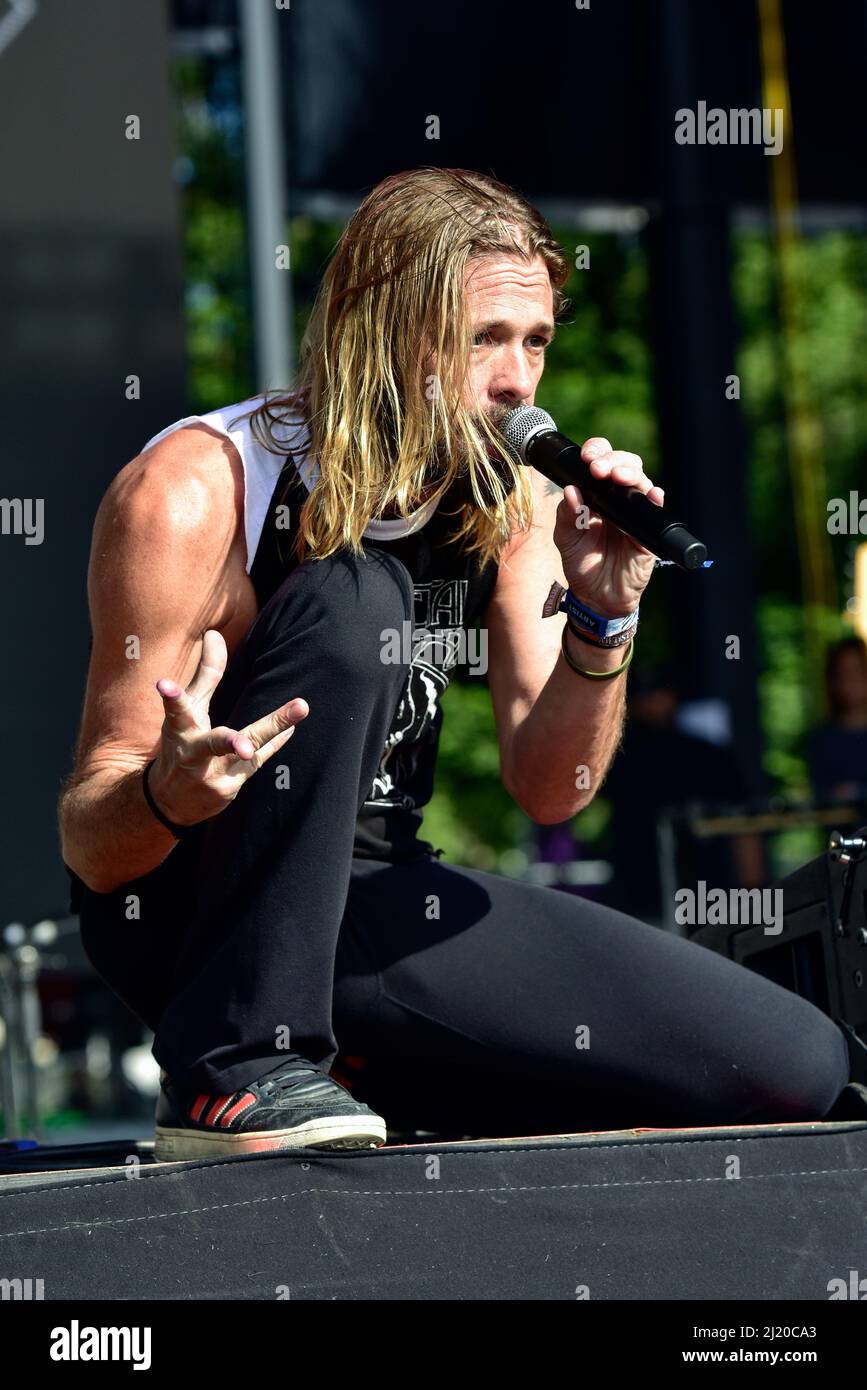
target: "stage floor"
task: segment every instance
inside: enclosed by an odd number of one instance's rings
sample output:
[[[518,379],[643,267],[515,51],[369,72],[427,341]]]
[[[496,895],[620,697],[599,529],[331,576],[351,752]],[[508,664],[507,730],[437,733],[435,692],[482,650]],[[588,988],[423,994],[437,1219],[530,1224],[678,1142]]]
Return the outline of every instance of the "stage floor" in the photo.
[[[48,1299],[446,1299],[739,1299],[828,1301],[856,1269],[867,1273],[863,1232],[867,1209],[867,1122],[827,1122],[670,1130],[637,1129],[592,1133],[391,1144],[379,1149],[345,1152],[311,1149],[190,1162],[153,1163],[149,1144],[90,1146],[90,1151],[0,1153],[0,1274],[40,1275]],[[63,1164],[48,1171],[27,1171],[27,1160]]]

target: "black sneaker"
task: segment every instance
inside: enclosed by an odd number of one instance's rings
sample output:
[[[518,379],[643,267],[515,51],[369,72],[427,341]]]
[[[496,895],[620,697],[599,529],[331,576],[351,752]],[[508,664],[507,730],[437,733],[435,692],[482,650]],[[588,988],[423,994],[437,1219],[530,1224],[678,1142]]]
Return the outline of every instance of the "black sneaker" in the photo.
[[[278,1068],[230,1095],[209,1095],[173,1083],[169,1077],[162,1079],[157,1105],[154,1157],[158,1161],[184,1160],[308,1146],[342,1149],[379,1147],[386,1142],[386,1121],[352,1096],[348,1090],[312,1063],[296,1054],[290,1054]]]

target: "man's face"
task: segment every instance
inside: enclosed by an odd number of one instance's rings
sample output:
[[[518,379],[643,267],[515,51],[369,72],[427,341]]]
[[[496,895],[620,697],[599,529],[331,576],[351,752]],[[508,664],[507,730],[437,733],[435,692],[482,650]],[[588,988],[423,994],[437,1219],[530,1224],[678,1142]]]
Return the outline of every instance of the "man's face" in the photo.
[[[470,368],[463,395],[463,404],[476,414],[484,412],[495,426],[515,406],[532,405],[544,366],[545,348],[554,335],[553,294],[547,267],[541,256],[528,263],[519,258],[504,255],[472,261],[466,266],[465,291],[474,337]]]

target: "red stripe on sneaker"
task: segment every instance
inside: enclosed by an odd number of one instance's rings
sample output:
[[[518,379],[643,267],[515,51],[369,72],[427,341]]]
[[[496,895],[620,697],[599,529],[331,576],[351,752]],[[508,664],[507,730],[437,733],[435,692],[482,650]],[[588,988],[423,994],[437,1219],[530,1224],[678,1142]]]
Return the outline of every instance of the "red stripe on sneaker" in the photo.
[[[245,1111],[257,1101],[254,1093],[248,1092],[232,1106],[222,1115],[220,1122],[221,1127],[228,1128],[234,1118]]]
[[[217,1098],[204,1120],[205,1125],[213,1126],[216,1122],[217,1118],[221,1112],[232,1101],[232,1095],[225,1095]]]
[[[190,1117],[194,1122],[198,1122],[203,1111],[211,1098],[207,1095],[203,1094],[198,1096],[191,1109],[190,1113]]]

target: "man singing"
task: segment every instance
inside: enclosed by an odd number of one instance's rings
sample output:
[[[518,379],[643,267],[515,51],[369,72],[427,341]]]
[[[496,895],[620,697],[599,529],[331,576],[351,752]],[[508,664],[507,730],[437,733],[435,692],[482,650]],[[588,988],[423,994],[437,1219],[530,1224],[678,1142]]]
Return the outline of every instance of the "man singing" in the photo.
[[[93,643],[76,763],[59,801],[63,856],[77,888],[85,950],[112,988],[153,1032],[162,1074],[155,1156],[181,1159],[296,1146],[363,1147],[384,1143],[387,1123],[330,1074],[338,1051],[434,1064],[444,1089],[473,1077],[482,1116],[488,1087],[504,1099],[512,1129],[541,1096],[557,1101],[557,1127],[710,1124],[822,1118],[849,1080],[844,1033],[813,1005],[701,946],[575,896],[446,863],[418,831],[432,790],[444,691],[469,626],[483,625],[503,784],[526,815],[545,825],[573,818],[597,793],[619,742],[639,606],[655,557],[584,506],[576,487],[561,492],[510,457],[495,427],[512,408],[533,404],[561,303],[568,263],[541,216],[511,189],[471,171],[419,169],[385,179],[353,215],[329,263],[304,341],[295,392],[180,420],[155,437],[111,482],[96,519],[88,583]],[[663,502],[637,457],[593,437],[582,448],[593,472]],[[578,607],[609,623],[604,641],[570,615],[541,616],[553,580],[570,589]],[[408,625],[416,638],[408,650],[391,639]]]

